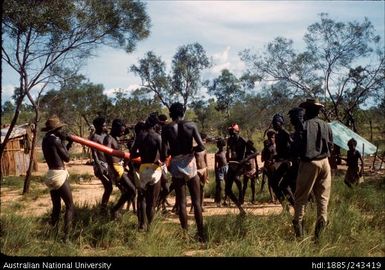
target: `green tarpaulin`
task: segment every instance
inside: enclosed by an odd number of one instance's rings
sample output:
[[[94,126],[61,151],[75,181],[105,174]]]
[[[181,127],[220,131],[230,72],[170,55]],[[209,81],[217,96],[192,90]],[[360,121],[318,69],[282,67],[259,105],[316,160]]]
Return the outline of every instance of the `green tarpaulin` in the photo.
[[[332,121],[334,122],[329,123],[333,133],[333,143],[346,150],[349,150],[347,143],[351,138],[353,138],[357,141],[357,145],[356,149],[362,154],[363,145],[364,143],[364,154],[367,155],[374,154],[376,151],[376,146],[371,143],[364,138],[354,132],[350,129],[344,125],[337,121]]]

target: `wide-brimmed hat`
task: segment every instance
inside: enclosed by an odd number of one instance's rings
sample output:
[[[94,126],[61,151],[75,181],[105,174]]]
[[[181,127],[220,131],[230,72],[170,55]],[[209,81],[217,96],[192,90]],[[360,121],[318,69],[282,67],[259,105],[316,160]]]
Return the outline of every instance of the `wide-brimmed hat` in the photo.
[[[309,98],[307,99],[306,100],[306,101],[300,104],[299,107],[307,109],[306,108],[314,107],[312,108],[320,108],[324,107],[324,105],[320,103],[318,99]]]
[[[49,132],[60,128],[66,125],[67,124],[62,123],[58,117],[56,116],[52,116],[46,121],[45,126],[45,127],[40,130],[44,132]]]

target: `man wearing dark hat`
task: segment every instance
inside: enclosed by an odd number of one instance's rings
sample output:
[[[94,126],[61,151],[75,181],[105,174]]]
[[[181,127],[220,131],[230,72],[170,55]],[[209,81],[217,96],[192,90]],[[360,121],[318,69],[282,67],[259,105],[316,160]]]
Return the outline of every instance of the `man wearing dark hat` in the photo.
[[[229,166],[226,179],[225,186],[225,193],[235,204],[239,209],[241,215],[245,215],[245,212],[241,205],[242,205],[243,196],[242,193],[242,185],[240,177],[241,173],[239,162],[243,160],[246,156],[246,149],[247,145],[245,139],[239,135],[240,129],[238,124],[234,124],[228,128],[228,131],[230,136],[227,141],[227,146],[226,157],[228,161]],[[232,191],[232,186],[235,181],[239,191],[239,198],[238,200]]]
[[[328,159],[332,150],[333,140],[332,130],[327,123],[317,117],[323,105],[314,99],[307,99],[306,102],[300,104],[300,107],[305,109],[305,121],[303,127],[303,132],[300,139],[300,157],[300,161],[297,180],[296,180],[295,203],[294,210],[295,210],[293,223],[296,236],[303,237],[303,220],[306,204],[312,191],[314,192],[317,205],[317,220],[315,230],[315,236],[318,241],[321,232],[325,227],[327,220],[327,209],[330,195],[331,179],[331,170]]]
[[[68,150],[72,142],[69,142],[66,147],[63,142],[67,139],[64,133],[61,132],[61,128],[66,124],[61,123],[58,117],[54,116],[46,120],[45,127],[41,130],[46,132],[42,142],[42,146],[43,154],[49,169],[44,183],[49,187],[53,208],[51,218],[51,224],[56,226],[59,220],[61,205],[61,199],[64,201],[66,208],[64,220],[64,241],[68,241],[68,235],[74,213],[74,207],[71,190],[68,179],[69,175],[65,167],[64,162],[69,162],[70,159]]]
[[[198,241],[205,241],[203,226],[203,219],[200,198],[200,181],[197,172],[196,162],[194,152],[199,152],[205,150],[203,142],[197,128],[196,124],[190,121],[183,120],[185,109],[181,103],[177,102],[172,104],[169,109],[170,115],[173,121],[162,128],[162,154],[161,159],[164,163],[168,155],[167,150],[171,156],[170,168],[170,172],[173,178],[175,184],[176,198],[176,203],[179,205],[178,210],[181,227],[187,231],[188,227],[186,207],[186,185],[188,187],[194,209],[194,214],[197,226],[198,236]],[[193,149],[193,138],[197,144]]]
[[[103,152],[92,149],[92,156],[94,161],[93,163],[94,173],[96,177],[100,179],[102,183],[104,188],[104,192],[102,196],[101,207],[102,211],[105,212],[107,211],[107,204],[111,195],[113,188],[112,182],[108,175],[108,165],[105,156]],[[91,135],[90,140],[100,144],[103,144],[104,139],[106,135],[107,127],[106,129],[105,117],[98,117],[93,120],[93,125],[96,131]]]

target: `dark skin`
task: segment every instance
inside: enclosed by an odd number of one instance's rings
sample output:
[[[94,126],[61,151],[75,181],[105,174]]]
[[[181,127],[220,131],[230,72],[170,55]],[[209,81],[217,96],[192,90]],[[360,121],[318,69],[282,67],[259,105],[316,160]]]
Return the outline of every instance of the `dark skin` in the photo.
[[[64,169],[64,162],[69,162],[70,159],[69,154],[67,149],[64,145],[64,139],[60,129],[58,129],[47,133],[43,139],[42,146],[44,157],[47,163],[50,170]],[[59,189],[50,191],[51,201],[52,199],[53,208],[51,218],[51,224],[55,226],[58,222],[60,214],[61,206],[61,199],[64,201],[66,208],[64,219],[64,234],[65,232],[64,240],[67,240],[71,222],[72,222],[74,213],[74,207],[72,195],[68,179],[67,179]]]
[[[279,121],[275,121],[273,120],[272,124],[274,129],[277,133],[275,138],[277,155],[274,157],[278,161],[282,161],[282,163],[277,169],[274,173],[272,177],[272,186],[273,190],[279,201],[283,204],[286,195],[291,203],[294,203],[294,197],[291,190],[285,180],[284,185],[280,185],[281,180],[289,171],[291,164],[289,161],[290,157],[290,151],[291,139],[290,135],[283,127],[283,123]]]
[[[208,164],[207,159],[207,153],[205,149],[204,151],[198,152],[195,153],[195,155],[197,166],[197,170],[206,168],[205,172],[203,174],[199,174],[199,172],[198,171],[198,175],[200,179],[201,195],[201,203],[202,211],[204,211],[203,203],[204,197],[204,187],[208,179],[207,164]],[[190,213],[194,212],[193,211],[193,208],[191,204]]]
[[[255,174],[251,175],[245,174],[243,178],[243,189],[242,193],[243,197],[242,198],[242,202],[244,201],[244,197],[247,189],[248,182],[250,179],[250,183],[252,192],[252,198],[251,202],[254,203],[255,201],[255,185],[256,179],[258,175],[258,165],[256,155],[255,157],[249,160],[249,162],[252,162],[255,166],[255,170],[256,170]],[[248,156],[254,154],[256,154],[256,149],[251,145],[247,145],[247,149],[246,154]]]
[[[162,174],[161,182],[161,186],[160,193],[158,199],[157,206],[158,210],[161,205],[163,211],[167,211],[166,208],[166,204],[168,204],[167,199],[168,194],[171,192],[170,188],[168,184],[167,178],[165,174]],[[155,131],[160,134],[164,125],[166,125],[166,121],[160,121],[155,127]]]
[[[300,137],[303,130],[303,123],[300,118],[294,115],[290,115],[290,123],[294,126],[295,132],[291,135],[292,141],[290,149],[290,158],[292,165],[288,168],[286,174],[284,171],[282,180],[280,183],[279,188],[285,192],[289,202],[294,207],[294,196],[296,185],[296,180],[298,172],[299,164],[299,156],[300,150],[298,144],[298,138]]]
[[[173,122],[163,127],[162,132],[162,161],[164,161],[166,156],[167,156],[166,149],[169,149],[169,154],[173,157],[179,155],[184,155],[193,153],[193,138],[197,144],[197,150],[204,150],[204,145],[195,123],[183,120],[183,115],[171,115]],[[178,207],[179,218],[181,223],[181,227],[186,230],[188,229],[186,206],[186,185],[188,187],[194,209],[194,216],[196,221],[198,232],[198,236],[201,241],[204,241],[203,228],[203,219],[200,198],[200,180],[197,174],[186,182],[183,178],[177,178],[173,177],[173,181],[175,185],[176,196],[176,200]],[[178,136],[178,132],[182,132],[178,128],[178,126],[182,128],[183,136]]]
[[[264,148],[263,153],[261,157],[262,162],[264,162],[264,166],[263,177],[261,187],[261,193],[263,190],[263,186],[264,188],[265,181],[264,177],[266,176],[268,179],[268,185],[270,196],[272,201],[275,201],[275,195],[272,186],[272,179],[274,171],[274,169],[272,165],[274,164],[274,158],[276,155],[275,138],[275,134],[270,134],[269,136],[268,134],[268,138],[264,143]]]
[[[215,162],[214,166],[216,174],[216,189],[215,202],[216,202],[218,206],[220,206],[221,198],[221,178],[220,180],[217,176],[218,169],[227,165],[226,153],[224,150],[224,146],[217,143],[218,151],[215,155]]]
[[[105,167],[101,166],[101,162],[107,162],[105,156],[103,152],[92,149],[92,154],[94,161],[94,173],[97,178],[101,180],[104,188],[104,192],[102,196],[102,200],[101,203],[102,209],[106,209],[109,199],[113,189],[112,182],[108,177],[108,172]],[[95,132],[90,138],[90,140],[100,144],[102,144],[106,134],[107,129],[106,128],[106,124],[102,123],[101,125],[95,127]]]
[[[155,131],[153,127],[147,129],[140,133],[137,137],[131,150],[134,154],[138,153],[141,157],[141,163],[152,163],[160,165],[159,159],[160,155],[162,142],[161,141],[161,136],[157,133]],[[138,199],[138,212],[139,230],[148,230],[148,225],[152,222],[155,212],[155,204],[157,201],[159,195],[161,184],[160,180],[155,184],[151,185],[147,184],[146,188],[143,190],[139,190]]]
[[[241,214],[244,216],[245,212],[241,205],[242,195],[242,184],[238,173],[231,165],[229,168],[225,185],[225,192],[228,197],[232,200],[239,209]],[[230,137],[227,143],[227,150],[226,154],[228,161],[235,161],[239,162],[245,157],[246,149],[246,142],[243,138],[239,136],[239,133],[230,128],[229,133]],[[235,181],[239,191],[239,199],[237,199],[232,190],[232,186]]]
[[[114,218],[119,209],[121,209],[126,202],[130,202],[135,195],[135,186],[132,181],[125,172],[124,172],[120,179],[117,179],[117,184],[122,193],[116,205],[112,209],[112,214]],[[118,142],[118,138],[124,134],[125,127],[123,125],[120,130],[112,131],[109,135],[105,137],[103,144],[113,149],[120,150],[120,145]],[[114,156],[106,155],[106,160],[109,166],[113,167],[113,163],[119,163],[121,160],[121,158]],[[118,173],[116,171],[114,176],[118,177]]]

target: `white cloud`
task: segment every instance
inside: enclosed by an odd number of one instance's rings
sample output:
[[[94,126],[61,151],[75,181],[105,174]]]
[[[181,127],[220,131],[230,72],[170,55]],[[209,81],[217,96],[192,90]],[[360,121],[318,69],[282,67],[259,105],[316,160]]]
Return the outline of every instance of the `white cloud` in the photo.
[[[226,45],[225,49],[219,52],[213,53],[212,57],[212,66],[209,71],[208,71],[204,73],[204,77],[212,78],[215,77],[219,76],[221,72],[223,69],[227,69],[236,75],[239,76],[241,75],[243,71],[245,66],[243,62],[239,57],[237,53],[238,52],[231,51],[231,47]]]
[[[216,52],[213,56],[213,61],[216,62],[222,63],[227,61],[229,56],[229,52],[231,48],[230,46],[227,46],[224,51],[217,53]]]
[[[213,54],[212,59],[212,66],[209,71],[211,74],[216,76],[220,74],[223,69],[230,69],[231,65],[231,64],[229,61],[229,54],[231,47],[229,46],[227,46],[224,50]]]
[[[107,95],[110,98],[115,97],[115,93],[118,91],[122,91],[124,93],[128,94],[141,87],[139,84],[131,84],[133,85],[128,85],[128,87],[124,88],[113,88],[105,89],[103,92],[103,94]]]
[[[14,93],[15,86],[16,87],[17,87],[16,85],[8,84],[3,86],[2,85],[1,96],[2,104],[3,104],[7,101],[11,100],[11,98]]]
[[[107,95],[110,99],[111,98],[115,96],[115,92],[119,90],[119,88],[111,88],[109,89],[105,89],[103,92],[103,94]]]

